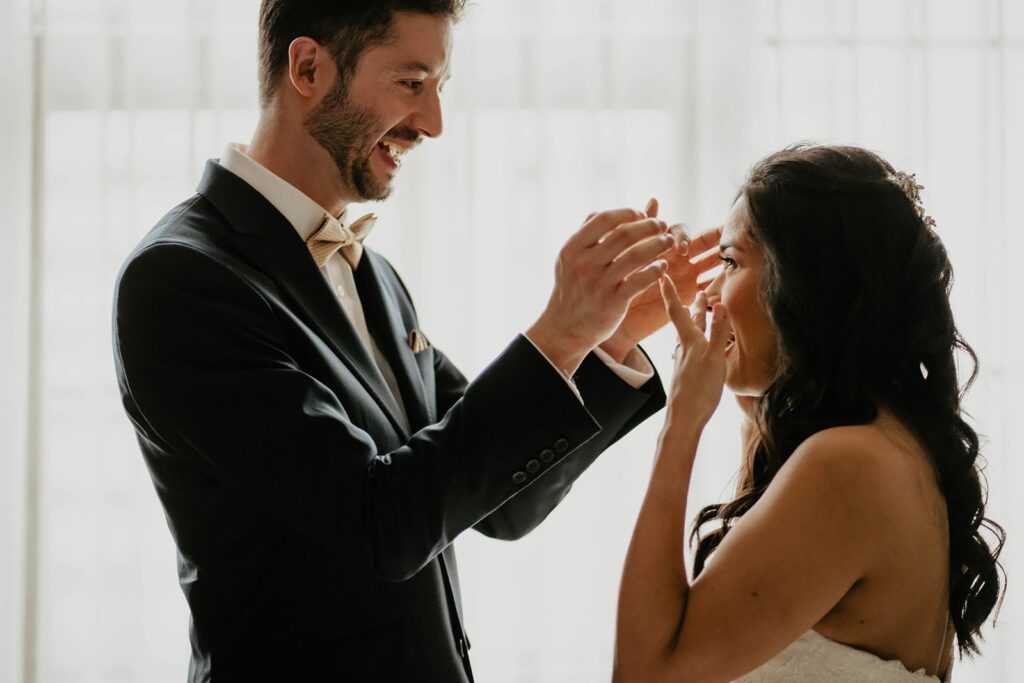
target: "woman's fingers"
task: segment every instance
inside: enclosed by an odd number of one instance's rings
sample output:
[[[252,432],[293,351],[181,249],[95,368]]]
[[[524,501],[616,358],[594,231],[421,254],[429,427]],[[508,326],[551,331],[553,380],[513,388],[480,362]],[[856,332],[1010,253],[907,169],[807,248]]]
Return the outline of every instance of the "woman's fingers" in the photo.
[[[697,295],[691,308],[693,321],[701,332],[706,331],[706,316],[708,305],[707,295],[702,291]]]
[[[730,326],[726,306],[720,303],[714,304],[709,341],[709,352],[716,355],[724,354],[730,335]]]
[[[711,252],[692,262],[692,266],[696,271],[698,275],[703,274],[722,264],[721,258],[718,252]]]
[[[698,329],[681,300],[674,284],[670,278],[662,277],[659,281],[663,301],[670,319],[675,326],[681,342],[685,348],[697,338],[702,338],[702,332]]]
[[[720,226],[705,231],[694,237],[690,243],[690,251],[694,254],[699,254],[718,245],[721,237],[722,227]]]

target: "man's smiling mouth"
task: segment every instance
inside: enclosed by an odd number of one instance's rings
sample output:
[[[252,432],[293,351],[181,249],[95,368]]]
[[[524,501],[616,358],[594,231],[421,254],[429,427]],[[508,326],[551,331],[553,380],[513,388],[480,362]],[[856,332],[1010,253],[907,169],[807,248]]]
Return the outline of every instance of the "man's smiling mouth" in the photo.
[[[377,145],[395,166],[401,166],[401,162],[403,157],[410,149],[382,139]]]

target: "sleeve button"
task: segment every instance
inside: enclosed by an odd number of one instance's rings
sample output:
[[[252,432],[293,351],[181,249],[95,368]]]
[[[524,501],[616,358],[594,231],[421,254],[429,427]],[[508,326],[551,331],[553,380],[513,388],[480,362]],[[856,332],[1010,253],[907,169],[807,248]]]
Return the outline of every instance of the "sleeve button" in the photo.
[[[569,447],[569,443],[567,439],[563,438],[560,438],[555,441],[554,446],[555,450],[559,453],[565,453]]]
[[[521,471],[518,471],[513,474],[512,479],[515,484],[520,484],[524,483],[527,479],[527,474]]]
[[[528,473],[536,473],[540,468],[540,463],[537,459],[532,459],[527,462],[525,468]]]
[[[549,463],[553,461],[555,454],[553,450],[549,449],[544,449],[539,455],[540,460],[545,463]]]

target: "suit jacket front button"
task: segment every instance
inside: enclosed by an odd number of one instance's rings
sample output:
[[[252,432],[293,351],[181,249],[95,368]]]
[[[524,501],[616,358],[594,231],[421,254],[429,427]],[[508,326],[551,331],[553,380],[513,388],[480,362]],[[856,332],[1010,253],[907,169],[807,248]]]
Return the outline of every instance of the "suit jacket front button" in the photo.
[[[527,462],[525,467],[527,472],[532,474],[537,472],[540,468],[540,463],[537,459],[532,459]]]
[[[555,441],[554,446],[555,450],[559,453],[565,453],[569,447],[569,443],[567,439],[563,438],[560,438]]]
[[[513,474],[512,479],[515,484],[520,484],[524,483],[527,479],[527,474],[521,471],[518,471]]]
[[[553,450],[549,449],[545,449],[540,453],[539,457],[541,461],[545,463],[549,463],[553,461],[555,454]]]

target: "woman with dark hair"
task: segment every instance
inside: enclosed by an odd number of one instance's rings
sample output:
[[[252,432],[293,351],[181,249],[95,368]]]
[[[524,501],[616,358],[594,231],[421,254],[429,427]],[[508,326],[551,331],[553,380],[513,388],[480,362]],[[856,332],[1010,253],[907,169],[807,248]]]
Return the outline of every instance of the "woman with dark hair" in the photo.
[[[724,268],[687,313],[672,284],[662,279],[662,294],[680,339],[672,392],[650,483],[627,555],[620,594],[614,681],[948,681],[955,642],[961,656],[979,652],[980,629],[999,601],[1003,529],[985,517],[985,493],[978,464],[979,439],[962,415],[956,353],[976,358],[957,330],[950,308],[951,267],[945,250],[921,204],[916,181],[871,152],[857,148],[802,145],[775,153],[754,166],[724,227],[719,251]],[[683,563],[684,517],[691,472],[701,432],[719,402],[725,383],[745,408],[744,457],[735,498],[701,510],[690,537],[697,543],[692,584]],[[712,318],[707,340],[703,332],[708,311]]]

